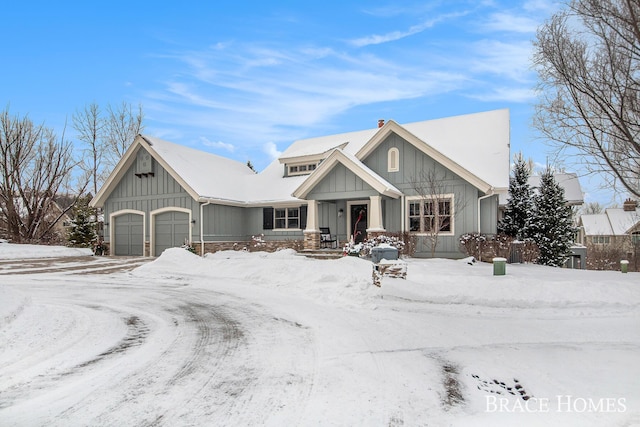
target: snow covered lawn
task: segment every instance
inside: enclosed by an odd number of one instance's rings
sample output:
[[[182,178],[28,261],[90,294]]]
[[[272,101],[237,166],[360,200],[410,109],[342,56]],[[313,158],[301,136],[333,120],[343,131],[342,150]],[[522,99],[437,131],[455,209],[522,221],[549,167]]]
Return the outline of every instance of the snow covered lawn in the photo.
[[[0,275],[0,425],[115,425],[275,425],[434,425],[473,426],[477,425],[640,426],[640,273],[563,270],[531,265],[507,265],[507,276],[492,276],[492,265],[460,261],[409,259],[407,280],[384,277],[381,288],[372,285],[372,263],[351,257],[331,261],[306,259],[290,251],[267,253],[222,252],[201,258],[181,249],[171,249],[156,260],[127,273],[90,274],[67,271],[39,274]],[[6,244],[0,244],[0,260],[5,257]]]

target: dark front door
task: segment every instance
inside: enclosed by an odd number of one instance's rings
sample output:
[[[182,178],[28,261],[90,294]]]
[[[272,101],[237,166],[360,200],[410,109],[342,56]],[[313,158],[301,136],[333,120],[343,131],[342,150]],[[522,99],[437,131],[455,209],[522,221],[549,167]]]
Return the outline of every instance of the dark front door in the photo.
[[[367,204],[357,204],[351,205],[351,209],[350,213],[351,223],[350,233],[353,237],[355,243],[359,243],[366,239],[367,235],[366,230],[368,228],[367,213]]]

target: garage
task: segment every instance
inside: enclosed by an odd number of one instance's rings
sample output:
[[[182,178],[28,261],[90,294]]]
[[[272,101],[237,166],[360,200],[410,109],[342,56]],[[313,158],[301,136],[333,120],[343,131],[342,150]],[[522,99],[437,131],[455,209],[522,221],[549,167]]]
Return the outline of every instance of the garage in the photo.
[[[143,232],[144,228],[143,215],[131,213],[127,213],[118,216],[114,218],[114,238],[115,242],[113,255],[128,256],[144,256]]]
[[[153,215],[154,227],[154,256],[159,256],[165,249],[169,248],[182,246],[186,242],[190,242],[189,223],[189,213],[182,211],[175,211],[171,210]]]

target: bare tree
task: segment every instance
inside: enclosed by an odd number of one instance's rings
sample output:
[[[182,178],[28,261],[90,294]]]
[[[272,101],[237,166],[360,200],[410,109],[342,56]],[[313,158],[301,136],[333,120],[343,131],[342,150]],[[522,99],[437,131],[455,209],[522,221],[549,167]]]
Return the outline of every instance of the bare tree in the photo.
[[[113,107],[109,105],[107,111],[108,115],[105,126],[105,136],[108,149],[106,157],[110,167],[114,167],[121,158],[132,143],[137,135],[143,131],[144,127],[143,122],[144,116],[141,104],[135,113],[133,107],[125,102],[123,102],[117,107]]]
[[[32,121],[26,117],[12,117],[7,109],[0,113],[0,185],[0,212],[8,237],[17,242],[46,240],[54,225],[65,214],[64,210],[54,209],[56,195],[69,178],[76,164],[72,156],[72,145],[63,138],[58,139],[52,130],[42,125],[34,125]]]
[[[572,0],[537,31],[534,61],[539,77],[539,98],[534,124],[556,147],[558,155],[569,155],[585,166],[589,172],[602,173],[609,177],[612,185],[620,184],[636,197],[640,196],[640,0]]]
[[[90,176],[92,192],[95,196],[106,175],[105,170],[104,157],[106,148],[104,138],[105,120],[102,116],[100,108],[95,102],[85,106],[83,110],[76,112],[73,116],[73,127],[77,132],[77,136],[80,141],[84,143],[86,147],[83,151],[83,168]]]
[[[410,178],[411,187],[419,197],[419,202],[409,202],[409,231],[425,233],[429,242],[432,256],[434,258],[440,235],[452,230],[455,212],[462,212],[466,203],[462,198],[449,195],[448,187],[444,176],[440,176],[435,170],[421,170],[418,176]]]
[[[603,213],[604,209],[602,205],[598,202],[589,202],[583,206],[581,210],[581,214],[586,215],[595,214],[599,214]]]

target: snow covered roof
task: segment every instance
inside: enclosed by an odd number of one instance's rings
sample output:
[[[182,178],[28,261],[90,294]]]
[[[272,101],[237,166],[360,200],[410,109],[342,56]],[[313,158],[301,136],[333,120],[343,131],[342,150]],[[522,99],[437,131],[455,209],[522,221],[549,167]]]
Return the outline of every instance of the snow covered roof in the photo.
[[[628,234],[636,226],[640,223],[640,208],[633,211],[625,211],[621,208],[607,208],[603,214],[595,214],[581,215],[580,222],[583,226],[585,235],[590,236],[595,235],[612,236],[616,236]]]
[[[214,197],[219,199],[242,202],[246,178],[256,175],[246,164],[210,153],[169,142],[158,138],[147,136],[142,136],[149,144],[151,151],[156,153],[163,162],[163,166],[174,171],[176,175],[184,181],[183,185],[191,189],[199,198]]]
[[[573,173],[555,173],[554,177],[556,181],[565,191],[565,199],[567,200],[567,204],[572,206],[577,205],[582,205],[584,201],[583,193],[581,187],[577,174]],[[531,175],[528,180],[529,186],[535,191],[540,186],[541,176],[539,175]],[[508,194],[501,194],[499,200],[500,205],[506,205],[508,200]]]
[[[367,147],[375,138],[378,133],[385,135],[390,126],[392,131],[401,128],[416,138],[425,150],[429,149],[438,153],[444,158],[450,159],[453,165],[444,165],[461,168],[496,189],[507,189],[509,181],[509,161],[510,157],[509,138],[509,109],[490,111],[398,125],[395,121],[389,121],[381,128],[332,135],[295,141],[289,148],[282,153],[281,158],[291,158],[307,156],[329,151],[340,146],[346,154],[353,154],[361,160],[367,153]]]
[[[138,136],[116,167],[103,187],[91,202],[93,206],[102,206],[111,192],[135,160],[137,151],[144,147],[176,179],[195,200],[237,205],[300,202],[293,194],[311,175],[285,177],[283,163],[313,159],[326,159],[337,150],[342,152],[344,162],[358,164],[353,169],[361,172],[361,176],[371,180],[375,188],[383,188],[395,197],[400,191],[365,166],[362,160],[391,132],[397,133],[483,191],[504,191],[508,188],[509,166],[509,111],[505,109],[400,125],[391,120],[382,127],[296,141],[263,171],[257,175],[243,163],[150,136]]]
[[[306,197],[316,183],[320,182],[333,167],[336,163],[341,163],[354,172],[360,178],[381,194],[396,198],[402,196],[402,192],[386,180],[381,177],[360,161],[353,155],[345,153],[340,149],[335,149],[327,159],[319,165],[315,173],[302,183],[300,187],[294,191],[294,195],[301,198]]]

